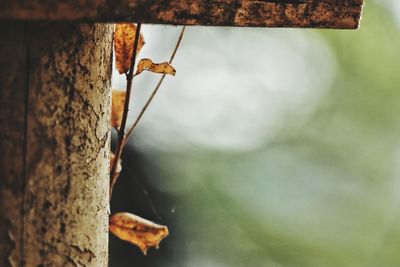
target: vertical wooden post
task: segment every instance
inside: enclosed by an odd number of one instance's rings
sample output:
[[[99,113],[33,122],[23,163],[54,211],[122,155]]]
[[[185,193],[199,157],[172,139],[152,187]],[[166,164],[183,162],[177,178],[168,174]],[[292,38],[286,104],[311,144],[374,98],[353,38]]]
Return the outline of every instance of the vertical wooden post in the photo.
[[[110,133],[109,129],[112,32],[112,24],[91,24],[11,22],[0,24],[0,240],[0,266],[92,266],[96,267],[107,266],[108,256],[108,212],[109,152]]]

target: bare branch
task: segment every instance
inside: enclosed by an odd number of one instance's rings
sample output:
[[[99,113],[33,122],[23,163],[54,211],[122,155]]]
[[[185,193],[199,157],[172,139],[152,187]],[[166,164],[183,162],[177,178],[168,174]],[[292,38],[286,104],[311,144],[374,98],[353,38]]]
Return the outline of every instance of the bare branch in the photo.
[[[110,173],[110,188],[109,195],[111,200],[113,188],[115,184],[118,177],[116,170],[117,168],[117,163],[121,156],[124,144],[125,144],[125,131],[129,108],[130,97],[132,89],[134,69],[136,60],[138,46],[140,34],[141,27],[141,23],[137,24],[135,39],[134,40],[133,51],[131,59],[131,63],[129,71],[126,75],[127,84],[126,87],[126,96],[124,105],[124,109],[122,121],[120,128],[118,132],[118,142],[115,154],[115,156]]]
[[[160,79],[149,98],[143,107],[134,123],[128,131],[125,138],[124,145],[126,144],[129,138],[133,132],[151,103],[161,86],[167,74],[163,74]],[[181,43],[186,28],[187,27],[183,26],[176,44],[172,54],[170,58],[169,63],[171,64],[174,59],[178,49]]]

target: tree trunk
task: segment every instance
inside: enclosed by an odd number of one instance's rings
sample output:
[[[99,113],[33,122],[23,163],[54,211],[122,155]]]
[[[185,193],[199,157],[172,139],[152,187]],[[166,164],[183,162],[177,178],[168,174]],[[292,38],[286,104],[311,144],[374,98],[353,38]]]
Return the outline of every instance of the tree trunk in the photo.
[[[110,106],[110,89],[112,38],[112,25],[54,23],[50,24],[42,23],[5,22],[0,25],[0,237],[0,266],[93,266],[98,267],[107,266],[108,255],[108,216],[109,154],[110,130],[109,126]]]

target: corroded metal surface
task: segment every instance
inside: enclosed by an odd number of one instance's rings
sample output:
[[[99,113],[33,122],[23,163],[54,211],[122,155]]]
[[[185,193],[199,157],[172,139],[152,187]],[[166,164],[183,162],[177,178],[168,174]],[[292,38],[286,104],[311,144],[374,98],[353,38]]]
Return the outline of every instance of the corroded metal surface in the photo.
[[[79,21],[110,21],[114,22],[121,21],[127,21],[163,24],[184,25],[247,26],[271,27],[338,28],[354,29],[358,27],[364,0],[190,0],[163,0],[159,1],[149,0],[83,0],[79,1],[73,0],[60,1],[50,0],[34,0],[26,1],[3,0],[0,4],[0,19],[64,20]]]

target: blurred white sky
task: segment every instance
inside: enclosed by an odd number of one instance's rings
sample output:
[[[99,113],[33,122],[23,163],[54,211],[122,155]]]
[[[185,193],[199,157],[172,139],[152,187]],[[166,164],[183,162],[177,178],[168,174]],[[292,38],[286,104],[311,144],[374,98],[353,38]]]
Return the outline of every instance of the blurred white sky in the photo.
[[[173,64],[177,70],[177,75],[166,79],[159,93],[142,120],[133,142],[141,146],[170,151],[189,149],[195,147],[222,150],[243,150],[254,149],[264,144],[277,135],[283,126],[287,127],[288,119],[293,128],[301,126],[318,104],[319,100],[330,86],[336,71],[335,59],[329,49],[315,31],[272,29],[248,29],[213,27],[189,27]],[[180,31],[179,27],[145,25],[142,32],[147,42],[138,58],[149,57],[159,62],[168,60]],[[159,78],[158,74],[144,73],[135,79],[130,120],[132,121],[154,87]],[[113,88],[125,88],[125,76],[113,73]]]
[[[377,0],[376,3],[383,5],[393,14],[397,21],[397,23],[400,27],[400,1],[398,0]]]

